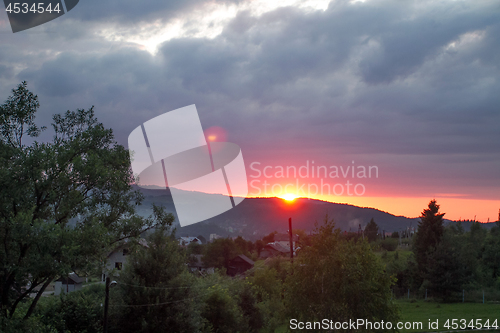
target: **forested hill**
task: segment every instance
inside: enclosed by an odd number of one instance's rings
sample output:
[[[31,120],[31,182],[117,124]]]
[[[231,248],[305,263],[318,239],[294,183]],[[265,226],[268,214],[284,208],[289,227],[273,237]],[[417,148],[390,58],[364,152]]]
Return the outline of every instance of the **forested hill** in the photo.
[[[345,204],[341,204],[311,199],[298,198],[291,204],[279,198],[248,198],[233,209],[205,221],[186,227],[178,228],[178,236],[195,236],[202,235],[209,240],[209,235],[214,233],[221,236],[233,236],[240,235],[248,239],[256,239],[273,231],[284,232],[288,231],[288,218],[292,218],[294,228],[314,231],[315,222],[322,222],[328,213],[329,220],[333,218],[337,227],[344,231],[358,231],[359,224],[363,229],[372,217],[381,229],[389,232],[403,230],[410,226],[416,227],[420,219],[394,215],[372,208],[366,208]],[[138,210],[141,215],[150,215],[150,208],[153,203],[164,206],[167,210],[176,214],[172,199],[168,192],[164,190],[141,189],[145,197],[144,205]],[[463,226],[466,230],[470,228],[470,223],[463,222]],[[447,219],[446,223],[453,223]]]

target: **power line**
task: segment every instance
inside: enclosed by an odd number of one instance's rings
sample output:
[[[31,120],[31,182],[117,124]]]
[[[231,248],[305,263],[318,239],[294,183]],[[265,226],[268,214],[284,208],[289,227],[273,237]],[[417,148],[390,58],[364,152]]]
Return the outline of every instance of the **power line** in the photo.
[[[164,305],[182,302],[196,299],[209,294],[211,293],[206,293],[201,295],[200,295],[190,298],[188,298],[180,300],[168,302],[158,303],[145,304],[135,305],[124,304],[122,305],[110,305],[113,307],[136,307],[153,306]]]
[[[207,286],[209,287],[201,286],[196,286],[178,287],[151,287],[138,285],[134,285],[121,282],[117,282],[117,284],[127,285],[128,286],[140,288],[157,289],[180,289],[199,288],[209,288],[214,286]]]

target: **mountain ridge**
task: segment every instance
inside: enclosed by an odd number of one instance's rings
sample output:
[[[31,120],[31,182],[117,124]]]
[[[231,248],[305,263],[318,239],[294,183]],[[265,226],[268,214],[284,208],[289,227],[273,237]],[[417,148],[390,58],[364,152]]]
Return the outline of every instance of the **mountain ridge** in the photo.
[[[417,228],[420,217],[411,218],[404,216],[399,216],[371,207],[361,207],[344,203],[337,203],[321,200],[305,198],[297,198],[291,203],[277,197],[255,197],[247,198],[234,208],[204,221],[183,227],[178,224],[174,203],[168,189],[138,188],[143,194],[145,198],[143,205],[137,210],[139,214],[145,216],[150,215],[150,208],[151,204],[163,205],[168,212],[172,212],[176,218],[177,236],[196,236],[201,235],[208,239],[212,233],[224,237],[232,237],[240,235],[247,239],[254,240],[275,231],[282,233],[288,231],[288,218],[292,218],[293,228],[312,232],[316,222],[320,223],[327,217],[334,220],[336,227],[344,231],[357,231],[360,225],[363,230],[372,217],[382,231],[389,232],[406,230],[408,228]],[[463,229],[468,230],[473,222],[462,222]],[[491,227],[495,223],[483,224],[483,227]],[[445,220],[445,224],[455,223],[457,221]]]

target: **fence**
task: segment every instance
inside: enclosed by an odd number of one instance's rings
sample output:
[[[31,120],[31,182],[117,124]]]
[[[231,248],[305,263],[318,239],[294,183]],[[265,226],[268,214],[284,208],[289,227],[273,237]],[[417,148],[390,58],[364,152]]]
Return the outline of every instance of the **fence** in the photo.
[[[442,300],[444,295],[446,295],[446,300],[452,302],[461,302],[484,303],[500,303],[500,290],[488,288],[481,290],[463,290],[460,292],[449,292],[445,294],[439,292],[434,292],[428,289],[422,289],[414,290],[403,288],[393,287],[391,290],[393,299],[408,299],[410,300],[414,299],[425,300]]]

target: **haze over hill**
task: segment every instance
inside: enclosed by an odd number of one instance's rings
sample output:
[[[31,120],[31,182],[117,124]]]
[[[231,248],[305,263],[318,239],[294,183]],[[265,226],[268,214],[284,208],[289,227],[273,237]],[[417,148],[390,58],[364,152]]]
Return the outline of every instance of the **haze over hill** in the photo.
[[[291,217],[293,222],[293,228],[303,229],[309,232],[314,230],[316,222],[322,223],[326,215],[335,221],[337,227],[344,231],[357,231],[360,224],[363,229],[372,217],[381,229],[389,232],[403,230],[409,227],[417,227],[419,218],[410,218],[402,216],[396,216],[389,213],[372,208],[368,208],[304,198],[299,198],[290,203],[279,198],[247,198],[236,207],[224,213],[199,223],[180,228],[176,218],[178,236],[193,236],[202,235],[208,239],[211,233],[223,236],[235,236],[240,235],[248,239],[256,239],[273,231],[284,232],[288,231],[288,218]],[[172,199],[168,190],[148,189],[139,189],[145,195],[145,201],[138,211],[142,215],[149,215],[151,204],[163,205],[166,210],[175,214],[175,209]],[[462,222],[463,228],[469,229],[471,222]],[[456,221],[445,220],[446,223],[452,223]],[[494,223],[484,224],[487,228]]]

